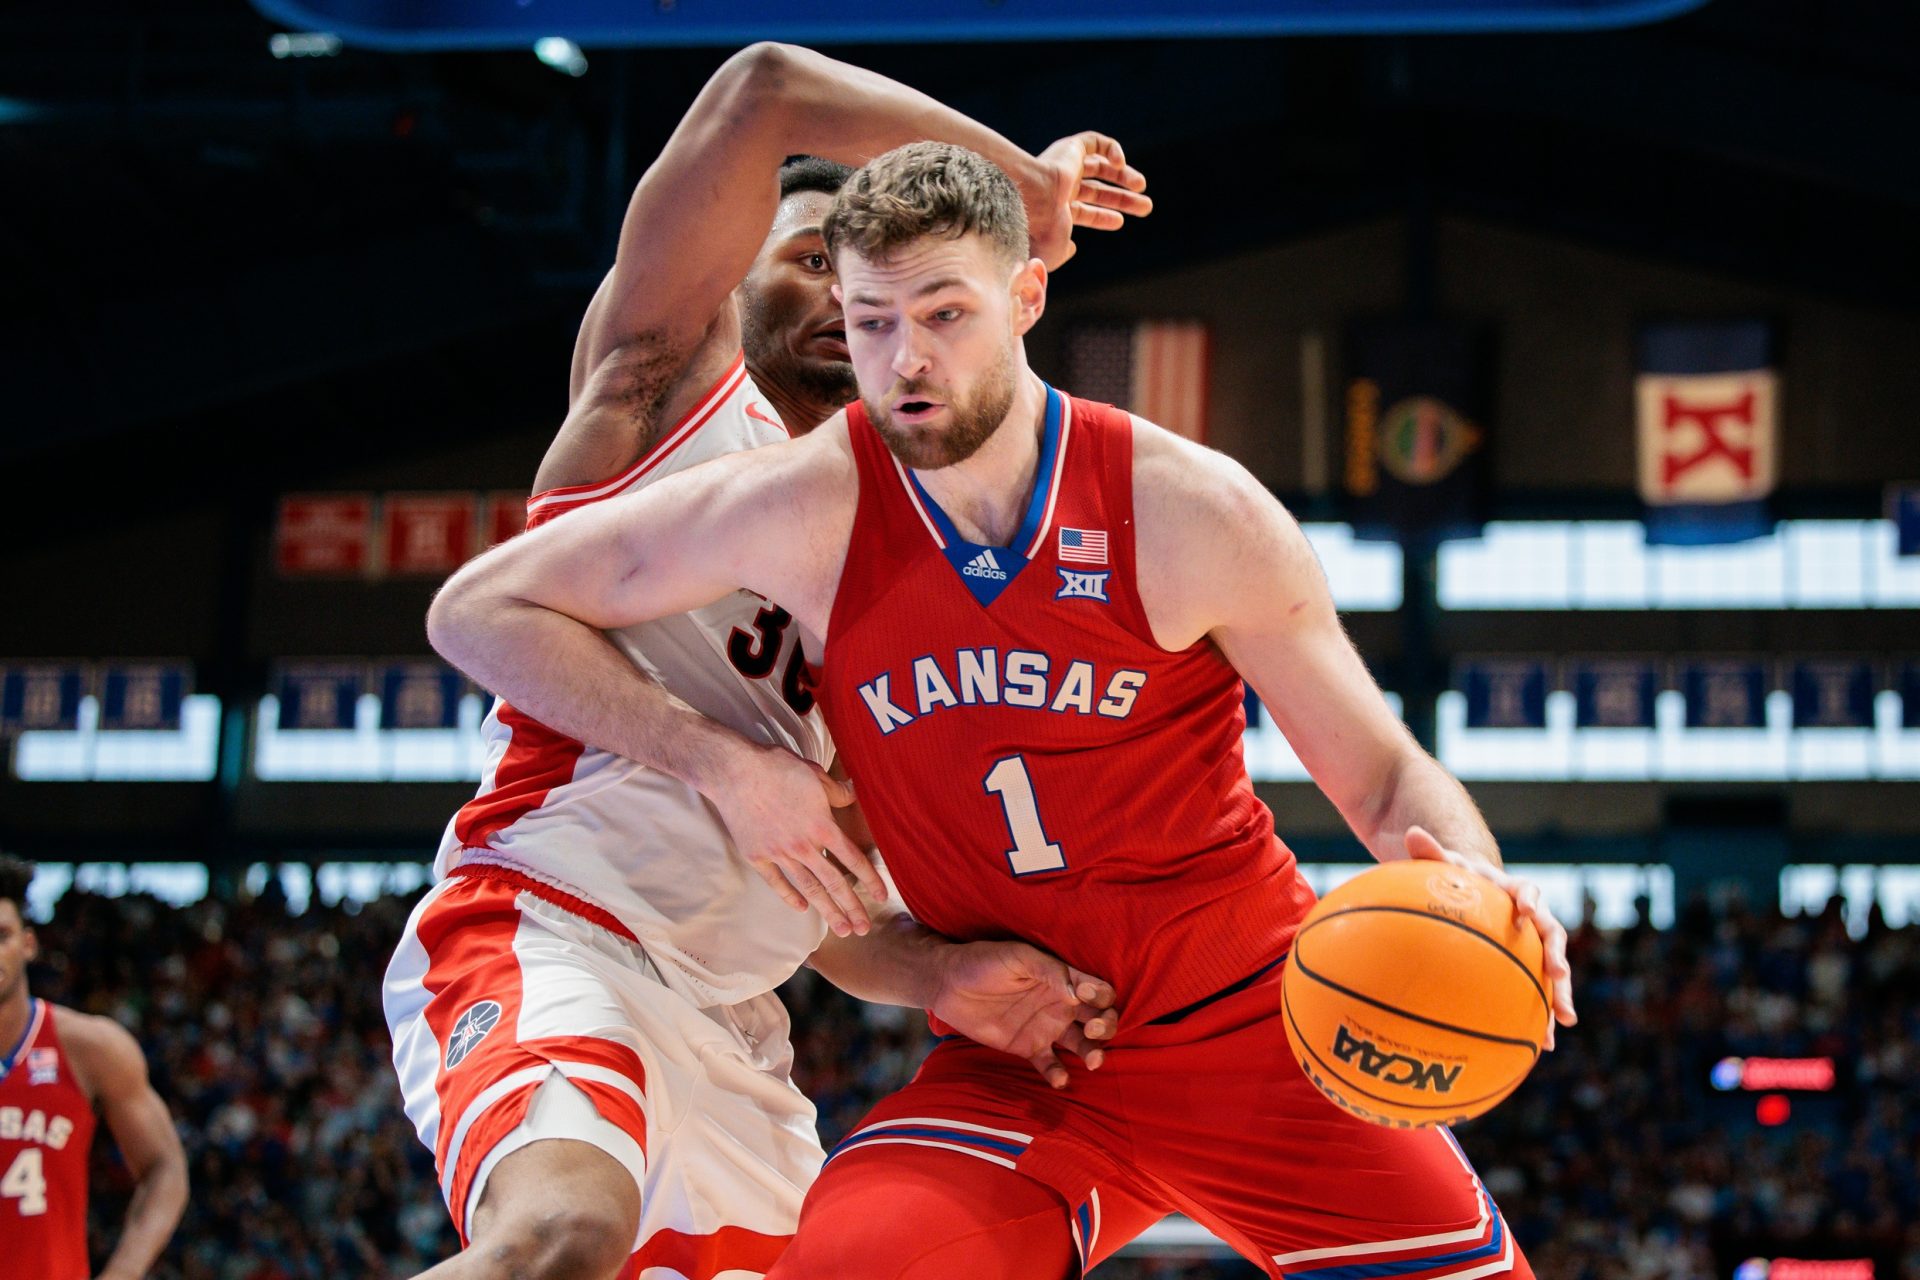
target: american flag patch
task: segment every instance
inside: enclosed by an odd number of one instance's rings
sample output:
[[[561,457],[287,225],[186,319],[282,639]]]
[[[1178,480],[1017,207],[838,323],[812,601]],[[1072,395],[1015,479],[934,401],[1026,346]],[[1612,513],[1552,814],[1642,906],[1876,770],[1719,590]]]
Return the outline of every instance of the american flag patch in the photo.
[[[1058,533],[1058,558],[1064,562],[1104,565],[1108,563],[1108,536],[1106,530],[1087,530],[1062,527]]]

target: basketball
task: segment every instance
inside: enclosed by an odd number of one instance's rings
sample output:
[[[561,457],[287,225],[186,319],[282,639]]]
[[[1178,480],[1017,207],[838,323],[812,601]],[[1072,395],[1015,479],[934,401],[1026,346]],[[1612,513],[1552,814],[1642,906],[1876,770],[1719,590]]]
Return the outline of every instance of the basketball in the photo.
[[[1455,1123],[1483,1114],[1514,1091],[1537,1060],[1551,1015],[1541,939],[1530,921],[1515,918],[1511,896],[1486,878],[1438,861],[1404,861],[1371,868],[1323,897],[1304,921],[1283,974],[1283,1014],[1290,1047],[1307,1076],[1328,1099],[1362,1119],[1387,1126],[1413,1128]]]

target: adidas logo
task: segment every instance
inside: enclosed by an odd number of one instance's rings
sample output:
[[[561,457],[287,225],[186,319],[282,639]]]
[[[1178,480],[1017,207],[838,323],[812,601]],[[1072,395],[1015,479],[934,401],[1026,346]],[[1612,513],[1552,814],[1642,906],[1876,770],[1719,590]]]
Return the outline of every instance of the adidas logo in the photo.
[[[1001,581],[1007,581],[1009,576],[999,565],[990,548],[982,551],[961,570],[964,575]]]

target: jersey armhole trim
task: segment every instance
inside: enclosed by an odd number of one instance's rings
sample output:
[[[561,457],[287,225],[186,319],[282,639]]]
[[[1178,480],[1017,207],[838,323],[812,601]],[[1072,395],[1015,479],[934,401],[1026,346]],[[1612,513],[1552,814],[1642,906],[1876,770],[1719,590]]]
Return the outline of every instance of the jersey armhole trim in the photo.
[[[532,495],[527,502],[529,529],[567,510],[615,496],[654,469],[689,440],[714,416],[745,380],[744,352],[740,352],[702,398],[626,470],[606,480],[571,486],[560,486]]]

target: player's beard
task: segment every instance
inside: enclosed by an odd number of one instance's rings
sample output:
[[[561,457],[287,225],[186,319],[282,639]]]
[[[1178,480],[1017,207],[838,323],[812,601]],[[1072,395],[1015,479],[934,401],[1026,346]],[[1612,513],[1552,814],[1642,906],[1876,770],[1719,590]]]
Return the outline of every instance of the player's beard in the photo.
[[[900,425],[883,405],[862,398],[869,418],[892,453],[905,465],[916,470],[937,470],[960,463],[974,455],[1006,420],[1014,399],[1015,383],[1014,349],[1009,343],[992,370],[982,377],[970,396],[960,402],[945,394],[931,394],[940,390],[916,381],[894,384],[886,398],[895,403],[923,392],[945,404],[950,420],[944,425]]]

